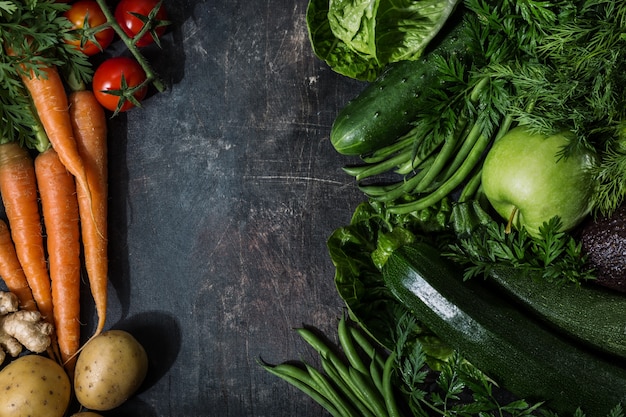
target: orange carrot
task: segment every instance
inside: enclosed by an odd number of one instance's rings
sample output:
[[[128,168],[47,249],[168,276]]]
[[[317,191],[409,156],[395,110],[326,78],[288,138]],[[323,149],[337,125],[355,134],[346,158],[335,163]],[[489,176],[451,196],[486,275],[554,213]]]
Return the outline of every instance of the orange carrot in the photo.
[[[83,190],[91,201],[86,172],[78,151],[69,114],[69,105],[63,82],[56,67],[41,68],[42,74],[38,77],[32,72],[28,74],[23,74],[21,78],[32,99],[37,114],[52,146],[58,154],[60,159],[68,171],[75,176],[78,187]]]
[[[36,304],[24,272],[17,256],[16,250],[7,225],[4,221],[0,220],[0,275],[5,283],[8,290],[17,296],[21,309],[30,310],[36,310]]]
[[[77,191],[81,216],[82,236],[86,269],[98,316],[98,322],[95,334],[99,334],[103,329],[105,324],[107,307],[108,264],[107,243],[108,181],[107,156],[107,132],[106,117],[103,109],[91,91],[83,90],[70,93],[70,115],[79,152],[84,164],[87,175],[88,185],[91,195],[91,200],[80,187]],[[92,208],[92,215],[82,215]]]
[[[41,313],[51,323],[53,319],[53,309],[50,280],[47,268],[42,232],[41,217],[39,210],[36,178],[33,160],[26,149],[22,148],[18,143],[12,142],[0,145],[0,192],[7,216],[12,238],[14,242],[18,258],[22,266],[33,296]]]
[[[35,157],[35,170],[40,196],[46,235],[46,239],[54,312],[54,322],[60,355],[68,370],[73,370],[74,356],[80,347],[80,280],[81,262],[79,216],[75,181],[60,160],[58,154],[52,147]]]

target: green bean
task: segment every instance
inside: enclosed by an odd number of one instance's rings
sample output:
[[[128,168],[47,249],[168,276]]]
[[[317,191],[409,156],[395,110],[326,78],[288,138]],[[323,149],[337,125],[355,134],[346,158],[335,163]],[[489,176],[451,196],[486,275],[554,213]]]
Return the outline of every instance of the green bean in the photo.
[[[307,364],[305,364],[307,370],[309,374],[318,385],[322,394],[331,402],[343,417],[359,417],[359,413],[337,392],[328,379],[328,378],[313,367]]]
[[[369,164],[380,162],[397,153],[406,151],[414,147],[414,143],[418,140],[416,133],[419,129],[414,127],[406,134],[397,139],[395,142],[376,150],[370,154],[362,155],[360,159]]]
[[[367,374],[368,370],[360,356],[358,351],[354,344],[351,333],[344,316],[342,316],[338,325],[338,336],[340,344],[343,350],[343,352],[351,366],[363,374]]]
[[[381,174],[389,171],[403,164],[412,159],[410,152],[401,152],[385,160],[375,164],[352,166],[343,167],[343,171],[355,177],[358,182],[366,178]]]
[[[392,377],[396,355],[395,351],[393,351],[386,360],[385,365],[383,371],[383,377],[382,381],[384,394],[383,395],[386,407],[389,417],[401,417],[402,415],[398,407],[397,403],[395,399],[395,394],[393,390]]]
[[[437,178],[437,182],[441,183],[445,181],[457,171],[459,167],[467,157],[469,153],[473,147],[478,137],[477,135],[470,135],[468,131],[464,136],[466,140],[463,140],[461,145],[457,151],[454,158],[445,168],[440,174]]]
[[[459,202],[465,202],[474,197],[480,188],[482,180],[481,176],[482,174],[482,166],[472,176],[463,188],[460,195],[458,199]],[[513,119],[511,115],[506,115],[501,122],[497,133],[495,136],[494,143],[497,141],[509,131],[513,123]]]
[[[354,385],[353,381],[346,382],[339,374],[337,370],[329,360],[322,358],[321,363],[324,370],[329,377],[338,388],[359,412],[362,417],[375,417],[365,405],[356,391],[358,391]]]
[[[351,333],[353,338],[370,359],[375,360],[378,365],[382,368],[384,364],[384,362],[381,357],[376,350],[376,349],[370,342],[364,334],[364,333],[355,327],[350,326],[349,329]]]
[[[354,381],[365,403],[372,412],[378,417],[387,417],[387,412],[384,398],[371,381],[365,376],[353,368],[350,369],[350,374]]]
[[[411,192],[422,180],[426,176],[436,157],[432,155],[424,161],[420,170],[411,177],[401,182],[387,185],[360,185],[359,189],[373,199],[380,201],[391,201],[396,199],[407,193]]]
[[[315,401],[326,410],[334,417],[344,417],[327,398],[319,391],[320,387],[307,372],[294,365],[288,364],[280,364],[274,366],[262,365],[267,371],[289,383],[300,390]]]
[[[429,144],[429,148],[420,150],[419,154],[415,154],[415,150],[412,149],[406,152],[410,152],[410,154],[415,156],[404,164],[399,165],[394,171],[397,174],[403,175],[407,175],[415,171],[415,170],[423,168],[423,165],[426,160],[433,155],[433,154],[441,145],[441,141],[431,141]]]
[[[444,139],[444,143],[439,152],[434,163],[429,171],[428,175],[424,178],[411,193],[421,193],[428,189],[435,180],[441,176],[441,172],[446,168],[459,163],[458,160],[463,160],[463,158],[459,158],[458,153],[463,152],[468,153],[471,146],[464,144],[467,140],[467,136],[465,132],[467,128],[468,118],[464,115],[460,115],[457,120],[453,131]],[[449,163],[450,160],[455,153],[458,155]],[[465,138],[465,140],[460,139]]]
[[[413,193],[420,193],[430,185],[439,174],[454,152],[458,142],[458,137],[452,134],[450,138],[446,138],[441,149],[437,155],[434,162],[428,170],[426,174],[414,189]]]
[[[487,136],[480,134],[480,136],[467,158],[456,173],[445,182],[435,191],[415,201],[407,203],[393,205],[388,208],[389,213],[404,214],[423,209],[436,203],[456,189],[467,177],[479,162],[484,151],[487,147],[490,140]]]
[[[286,375],[290,377],[298,380],[307,385],[318,392],[320,392],[320,388],[314,379],[310,376],[308,372],[300,367],[290,363],[282,363],[275,366],[264,365],[265,369],[274,374],[280,376]]]
[[[341,361],[339,357],[319,336],[309,329],[305,328],[295,329],[305,341],[310,344],[317,353],[323,358],[329,360],[337,369],[342,378],[349,380],[350,378],[347,365]]]
[[[379,355],[374,351],[374,355],[370,363],[369,370],[370,368],[370,375],[373,383],[380,393],[384,396],[384,392],[382,382],[382,374],[381,372],[383,368],[379,366]]]
[[[503,119],[499,126],[498,132],[497,133],[494,139],[494,142],[497,141],[506,134],[510,130],[512,125],[514,121],[512,116],[510,115],[506,115]]]
[[[460,195],[459,194],[458,203],[464,203],[473,198],[480,187],[481,183],[482,167],[476,171],[469,180],[463,188]]]

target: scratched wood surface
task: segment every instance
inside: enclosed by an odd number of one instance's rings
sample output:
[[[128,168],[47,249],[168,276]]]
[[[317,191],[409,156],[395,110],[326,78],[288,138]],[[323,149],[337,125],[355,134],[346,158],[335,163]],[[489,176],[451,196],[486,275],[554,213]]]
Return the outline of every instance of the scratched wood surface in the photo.
[[[160,416],[305,417],[326,415],[319,406],[281,380],[265,372],[257,363],[258,358],[274,363],[289,359],[316,359],[292,329],[304,323],[332,333],[343,308],[333,283],[334,269],[326,252],[326,239],[335,228],[348,223],[353,209],[363,199],[352,180],[340,170],[347,160],[334,152],[327,137],[336,112],[364,86],[333,73],[311,53],[305,24],[306,0],[165,1],[174,25],[164,40],[163,50],[145,52],[170,86],[166,92],[150,97],[142,108],[111,120],[110,170],[111,204],[110,208],[111,296],[109,326],[131,329],[146,346],[152,361],[150,375],[140,394],[110,416]]]

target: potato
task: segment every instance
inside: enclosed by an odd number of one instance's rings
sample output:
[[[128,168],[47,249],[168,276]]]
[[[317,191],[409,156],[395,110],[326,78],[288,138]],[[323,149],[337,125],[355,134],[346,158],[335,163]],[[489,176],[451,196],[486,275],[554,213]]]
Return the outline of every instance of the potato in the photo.
[[[143,347],[130,333],[120,330],[109,330],[95,337],[85,345],[78,357],[75,368],[74,387],[77,400],[87,409],[99,411],[110,410],[120,405],[136,392],[146,376],[148,365],[147,355]]]
[[[69,417],[104,417],[100,414],[99,414],[92,412],[80,412],[78,413],[73,414]]]
[[[43,356],[30,354],[18,358],[7,365],[0,373],[0,417],[42,416],[53,417],[62,417],[70,403],[71,385],[70,381],[65,371],[57,362]]]

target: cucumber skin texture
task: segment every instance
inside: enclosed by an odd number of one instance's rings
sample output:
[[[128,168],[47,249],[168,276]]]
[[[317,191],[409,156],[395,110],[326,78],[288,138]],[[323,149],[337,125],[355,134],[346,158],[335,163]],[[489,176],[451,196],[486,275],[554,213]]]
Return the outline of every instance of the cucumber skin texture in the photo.
[[[343,155],[363,155],[374,151],[392,142],[409,131],[411,122],[415,120],[417,115],[415,101],[420,100],[423,81],[426,80],[427,69],[423,60],[417,61],[403,61],[388,65],[378,78],[367,86],[356,98],[347,103],[338,114],[332,126],[330,134],[330,141],[336,151]]]
[[[520,275],[520,272],[512,269],[497,269],[490,272],[490,277],[513,301],[518,303],[540,319],[544,321],[556,330],[561,331],[581,343],[586,344],[599,352],[616,356],[626,360],[626,295],[603,288],[587,285],[580,287],[569,285],[560,287],[540,279],[535,280],[528,276]]]
[[[461,57],[466,55],[467,51],[466,37],[461,36],[467,25],[464,20],[456,24],[449,33],[439,33],[443,38],[436,38],[421,58],[413,61],[401,61],[388,65],[378,78],[366,87],[340,110],[331,128],[330,141],[337,152],[344,155],[358,156],[370,153],[394,142],[403,135],[409,132],[418,115],[416,102],[423,99],[432,83],[439,81],[431,63],[431,52],[457,55]],[[450,18],[453,22],[457,14]]]
[[[593,353],[553,332],[536,320],[506,301],[498,291],[477,280],[463,282],[461,272],[445,261],[433,247],[420,243],[398,249],[391,255],[383,269],[384,282],[399,301],[412,310],[417,318],[479,369],[492,378],[503,388],[528,401],[546,401],[546,406],[559,413],[572,414],[579,406],[590,417],[604,417],[617,404],[626,400],[626,370],[623,366]]]

